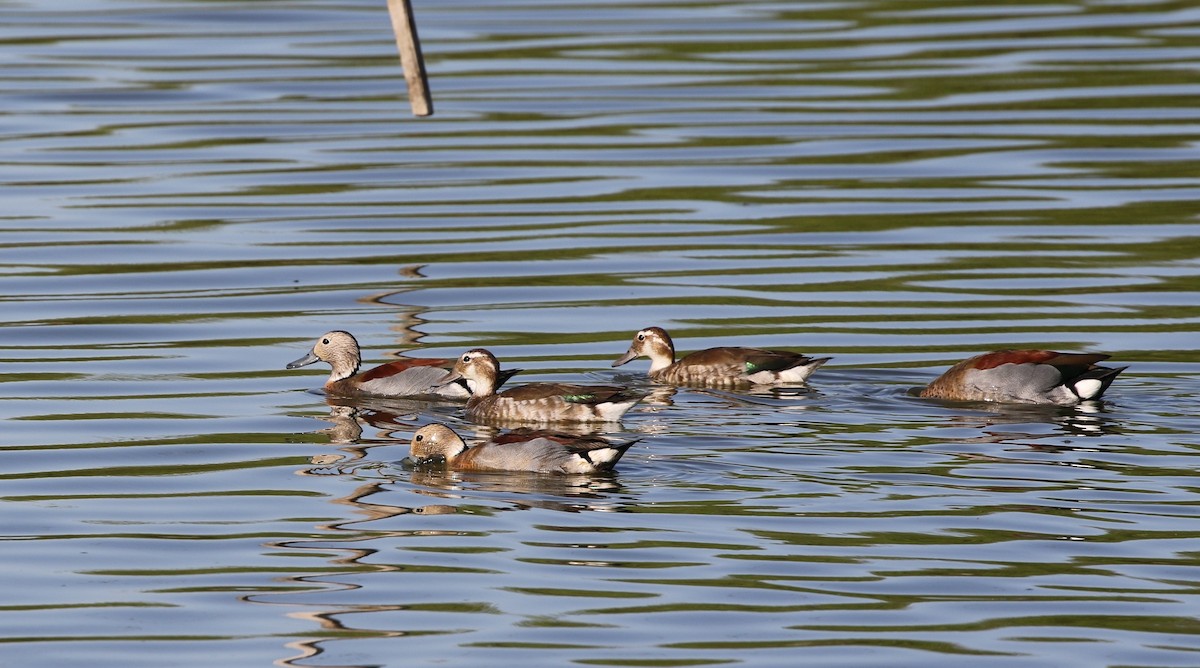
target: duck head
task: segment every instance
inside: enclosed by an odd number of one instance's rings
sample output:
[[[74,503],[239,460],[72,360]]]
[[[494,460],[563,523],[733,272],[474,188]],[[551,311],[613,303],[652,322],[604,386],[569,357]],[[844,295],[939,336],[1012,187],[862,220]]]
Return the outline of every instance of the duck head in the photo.
[[[621,357],[612,363],[613,368],[619,366],[639,357],[645,356],[651,359],[651,373],[663,369],[674,363],[675,351],[672,339],[666,331],[659,327],[650,327],[637,332],[627,352]]]
[[[336,330],[325,333],[318,339],[308,354],[287,364],[286,368],[293,369],[309,365],[319,361],[324,361],[332,367],[330,382],[353,376],[359,369],[361,362],[361,354],[357,340],[348,332]]]
[[[440,385],[444,385],[457,380],[462,379],[466,381],[472,394],[476,396],[487,396],[495,393],[499,375],[499,362],[490,352],[484,349],[473,349],[461,355],[457,360],[454,367],[449,376],[444,379]]]
[[[467,449],[465,443],[458,434],[448,427],[439,423],[432,423],[421,428],[416,431],[410,443],[410,459],[417,465],[440,459],[449,464],[459,455]]]

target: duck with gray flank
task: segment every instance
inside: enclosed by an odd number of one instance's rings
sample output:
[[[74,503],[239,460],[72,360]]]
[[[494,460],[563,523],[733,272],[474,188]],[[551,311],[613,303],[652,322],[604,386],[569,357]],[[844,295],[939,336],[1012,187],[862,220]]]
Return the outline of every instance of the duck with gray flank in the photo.
[[[484,349],[472,349],[459,357],[447,382],[463,379],[469,383],[472,394],[466,405],[466,413],[474,419],[483,420],[545,423],[558,422],[615,422],[645,395],[624,387],[604,385],[585,385],[543,382],[526,384],[497,393],[500,370],[499,363],[493,354]]]
[[[330,364],[331,372],[323,387],[329,395],[389,397],[433,396],[456,399],[470,398],[470,391],[465,382],[455,383],[447,380],[452,373],[446,368],[453,362],[447,359],[402,359],[389,362],[360,373],[361,361],[360,347],[355,337],[346,331],[336,330],[326,333],[317,340],[308,354],[287,364],[285,368],[294,369],[322,361]],[[516,369],[499,374],[497,383],[501,384],[520,370]]]
[[[1098,353],[1066,353],[1036,349],[1016,350],[1006,349],[978,355],[957,363],[921,391],[920,396],[947,400],[1072,405],[1085,401],[1099,399],[1125,367],[1104,367],[1097,364],[1111,356]]]
[[[674,344],[669,334],[661,327],[650,327],[637,332],[627,352],[612,363],[613,367],[620,366],[636,358],[644,356],[650,358],[651,364],[648,374],[653,380],[676,385],[724,386],[760,384],[803,383],[814,371],[833,358],[827,357],[815,358],[791,351],[736,347],[715,347],[691,353],[676,361]]]
[[[417,430],[410,443],[410,458],[417,466],[442,459],[448,468],[460,471],[518,471],[542,473],[587,474],[612,470],[616,463],[635,441],[615,443],[595,436],[571,436],[538,432],[507,435],[501,440],[492,441],[469,448],[458,434],[444,424],[432,423]]]

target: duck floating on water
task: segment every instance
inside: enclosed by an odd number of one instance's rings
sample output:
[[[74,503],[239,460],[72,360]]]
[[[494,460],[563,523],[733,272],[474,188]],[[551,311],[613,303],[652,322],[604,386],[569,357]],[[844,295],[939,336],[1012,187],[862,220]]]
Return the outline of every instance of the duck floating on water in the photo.
[[[571,436],[538,431],[513,433],[503,438],[468,448],[462,438],[450,428],[440,423],[433,423],[417,429],[410,443],[410,459],[418,465],[441,459],[449,469],[463,471],[518,471],[542,473],[586,474],[612,470],[615,465],[635,441],[613,442],[594,436]]]
[[[794,383],[804,382],[814,371],[832,358],[815,358],[789,351],[739,347],[715,347],[691,353],[676,361],[674,344],[669,334],[661,327],[650,327],[637,332],[627,352],[612,363],[613,367],[621,366],[636,358],[644,356],[651,358],[651,366],[647,374],[654,380],[677,385],[727,386],[736,385]]]
[[[950,400],[1071,405],[1100,398],[1119,374],[1128,367],[1104,367],[1096,364],[1111,356],[1098,353],[1064,353],[1046,350],[1027,349],[1023,350],[1002,350],[981,354],[957,363],[921,391],[920,396]]]
[[[472,395],[466,406],[466,413],[474,419],[504,421],[549,423],[554,422],[615,422],[645,395],[621,386],[568,384],[542,382],[525,384],[497,393],[501,373],[498,360],[486,349],[472,349],[459,357],[449,378],[442,382],[452,382],[460,378],[466,380],[471,387]]]
[[[472,395],[466,385],[447,381],[452,372],[447,369],[453,362],[448,359],[402,359],[383,364],[361,373],[361,354],[358,342],[348,331],[335,330],[326,333],[318,339],[308,354],[287,364],[286,368],[295,369],[321,361],[330,364],[331,372],[323,387],[327,394],[343,396],[404,397],[421,396],[434,396],[457,399],[467,399]],[[498,375],[496,385],[501,384],[521,370],[512,369]]]

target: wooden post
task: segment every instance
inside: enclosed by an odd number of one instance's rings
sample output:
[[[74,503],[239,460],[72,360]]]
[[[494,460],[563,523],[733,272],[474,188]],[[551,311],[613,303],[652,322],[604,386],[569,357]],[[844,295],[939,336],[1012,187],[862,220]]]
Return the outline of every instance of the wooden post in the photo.
[[[433,113],[432,101],[429,90],[426,72],[410,0],[386,0],[408,89],[412,113],[417,116],[427,116]]]

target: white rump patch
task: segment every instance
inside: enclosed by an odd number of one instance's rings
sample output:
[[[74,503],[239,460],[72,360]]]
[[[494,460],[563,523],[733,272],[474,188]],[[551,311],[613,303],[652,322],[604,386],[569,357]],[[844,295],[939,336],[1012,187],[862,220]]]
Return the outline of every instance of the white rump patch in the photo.
[[[1100,380],[1088,378],[1077,381],[1074,385],[1074,390],[1081,399],[1090,399],[1096,396],[1101,390],[1103,385]]]

